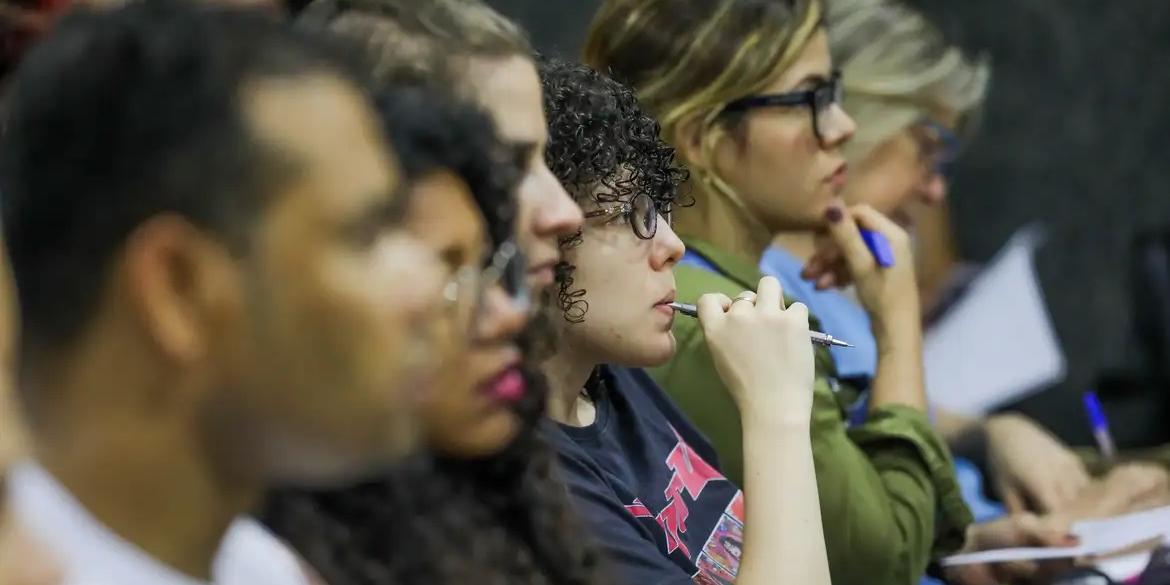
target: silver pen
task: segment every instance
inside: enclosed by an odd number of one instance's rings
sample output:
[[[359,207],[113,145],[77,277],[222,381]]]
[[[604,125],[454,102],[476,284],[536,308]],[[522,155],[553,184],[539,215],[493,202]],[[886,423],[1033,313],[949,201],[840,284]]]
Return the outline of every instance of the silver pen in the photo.
[[[815,331],[810,331],[810,337],[812,342],[820,345],[852,348],[854,346],[827,334]],[[668,305],[677,312],[690,317],[697,318],[698,314],[695,305],[673,302]]]

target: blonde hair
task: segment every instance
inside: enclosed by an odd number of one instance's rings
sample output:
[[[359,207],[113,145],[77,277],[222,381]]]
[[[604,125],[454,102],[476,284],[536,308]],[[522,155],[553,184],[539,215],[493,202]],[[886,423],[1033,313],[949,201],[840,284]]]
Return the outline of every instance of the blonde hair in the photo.
[[[433,81],[437,78],[450,83],[459,83],[461,76],[452,70],[451,58],[482,57],[508,57],[516,55],[533,58],[534,53],[528,38],[518,26],[479,0],[317,0],[308,6],[299,20],[300,25],[326,28],[357,45],[371,62],[375,81],[400,80],[405,76]]]
[[[728,184],[714,172],[710,159],[717,144],[738,127],[739,117],[721,115],[727,103],[763,90],[793,63],[822,23],[821,0],[606,0],[591,24],[583,55],[586,63],[633,87],[644,107],[660,121],[664,138],[673,144],[680,126],[700,122],[703,132],[701,155],[704,163],[692,169],[694,176],[747,210]]]
[[[845,93],[844,107],[857,122],[858,128],[853,140],[846,147],[847,156],[853,160],[863,159],[872,149],[926,116],[941,110],[968,119],[978,113],[986,94],[989,82],[990,68],[985,57],[971,59],[958,48],[947,43],[940,31],[919,12],[899,0],[825,0],[831,52],[836,66],[842,70]]]

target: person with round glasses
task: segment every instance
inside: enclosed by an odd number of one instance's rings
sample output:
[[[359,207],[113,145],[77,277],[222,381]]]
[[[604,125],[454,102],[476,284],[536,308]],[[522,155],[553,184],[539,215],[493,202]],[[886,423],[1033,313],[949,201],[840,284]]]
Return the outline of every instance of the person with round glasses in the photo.
[[[694,212],[679,187],[687,175],[675,159],[675,151],[660,140],[658,124],[641,109],[632,90],[583,65],[547,60],[540,66],[549,126],[548,166],[583,209],[586,219],[580,234],[564,243],[563,292],[550,308],[555,331],[554,352],[540,365],[549,385],[547,438],[557,451],[562,476],[592,539],[608,554],[615,584],[676,583],[759,585],[779,583],[826,585],[830,582],[809,429],[814,367],[807,312],[800,304],[784,305],[778,280],[768,277],[732,298],[716,294],[698,298],[698,316],[708,334],[702,342],[709,345],[736,403],[752,414],[744,424],[746,484],[726,477],[710,443],[642,368],[662,365],[679,349],[671,324],[691,317],[677,316],[670,304],[677,299],[674,269],[685,250],[670,221]],[[725,548],[726,542],[743,543],[742,553]]]
[[[817,347],[817,370],[811,428],[826,543],[833,582],[902,585],[916,581],[934,556],[959,548],[972,517],[960,496],[947,446],[928,420],[922,370],[920,312],[909,238],[905,231],[871,207],[854,207],[846,198],[849,144],[859,128],[841,104],[850,71],[837,72],[824,23],[825,7],[820,0],[606,0],[591,24],[584,53],[586,63],[632,86],[692,175],[688,187],[696,205],[674,220],[688,251],[675,270],[680,301],[692,302],[705,292],[733,295],[760,280],[759,259],[778,234],[796,231],[823,231],[834,245],[836,263],[823,269],[846,267],[874,327],[882,357],[872,384],[866,422],[849,427],[845,407],[855,401],[857,390],[839,375],[832,355]],[[678,351],[668,364],[650,372],[714,444],[726,475],[737,482],[746,478],[744,416],[718,374],[699,323],[679,318],[673,325]],[[896,259],[893,267],[880,270],[862,242],[859,227],[879,231],[889,240]],[[821,327],[814,312],[811,326]]]

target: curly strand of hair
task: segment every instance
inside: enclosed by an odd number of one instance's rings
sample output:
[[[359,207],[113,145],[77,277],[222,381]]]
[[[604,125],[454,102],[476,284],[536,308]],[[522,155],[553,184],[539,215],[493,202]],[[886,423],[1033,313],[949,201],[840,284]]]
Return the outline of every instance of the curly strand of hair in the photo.
[[[571,290],[574,283],[573,274],[577,266],[563,261],[556,265],[555,270],[558,287],[558,306],[562,310],[565,320],[570,323],[578,324],[583,322],[589,307],[588,301],[584,298],[587,292],[585,289]]]

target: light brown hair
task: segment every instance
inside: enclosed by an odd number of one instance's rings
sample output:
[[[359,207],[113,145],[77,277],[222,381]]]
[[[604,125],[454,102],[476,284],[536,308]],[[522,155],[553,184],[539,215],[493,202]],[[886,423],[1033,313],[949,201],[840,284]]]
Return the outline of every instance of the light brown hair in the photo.
[[[844,108],[858,121],[858,132],[845,149],[852,160],[862,159],[872,149],[924,117],[947,111],[967,123],[980,109],[989,86],[990,70],[986,57],[973,59],[946,41],[941,32],[919,12],[900,0],[826,0],[830,48],[835,63],[842,69],[845,88]]]
[[[479,57],[533,56],[532,46],[523,31],[512,22],[479,0],[317,0],[308,6],[298,21],[303,25],[326,28],[357,44],[371,62],[375,80],[381,82],[409,77],[458,83],[461,77],[454,69],[457,64],[453,59]]]
[[[793,63],[823,22],[821,0],[606,0],[590,26],[584,53],[585,62],[633,87],[644,107],[660,120],[664,138],[676,146],[678,131],[683,125],[701,123],[703,132],[701,154],[705,161],[714,153],[715,145],[737,127],[738,118],[721,115],[727,103],[763,90]],[[735,199],[729,186],[712,172],[710,163],[692,169],[698,179]]]

